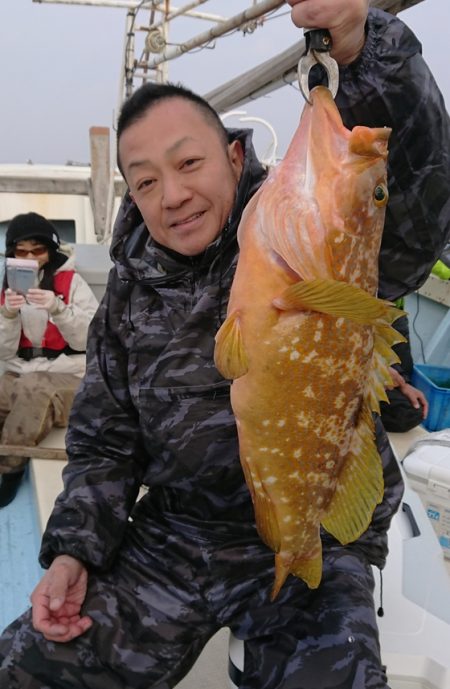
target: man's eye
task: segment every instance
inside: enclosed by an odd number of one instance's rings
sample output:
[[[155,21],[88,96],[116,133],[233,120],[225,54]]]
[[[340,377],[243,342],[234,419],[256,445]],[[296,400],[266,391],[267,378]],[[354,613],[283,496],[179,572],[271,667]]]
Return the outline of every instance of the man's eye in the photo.
[[[188,159],[183,163],[183,167],[191,167],[195,165],[195,164],[199,162],[199,159],[191,158],[192,159]]]
[[[138,192],[139,191],[151,187],[154,182],[154,180],[150,179],[146,180],[144,180],[137,185]]]

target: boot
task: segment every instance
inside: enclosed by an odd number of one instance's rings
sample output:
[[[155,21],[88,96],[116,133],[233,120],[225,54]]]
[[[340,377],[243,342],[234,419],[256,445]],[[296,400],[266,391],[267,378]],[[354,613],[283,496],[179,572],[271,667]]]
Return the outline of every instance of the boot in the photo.
[[[25,469],[17,472],[2,474],[0,476],[0,508],[5,507],[13,501],[16,495],[25,472]]]

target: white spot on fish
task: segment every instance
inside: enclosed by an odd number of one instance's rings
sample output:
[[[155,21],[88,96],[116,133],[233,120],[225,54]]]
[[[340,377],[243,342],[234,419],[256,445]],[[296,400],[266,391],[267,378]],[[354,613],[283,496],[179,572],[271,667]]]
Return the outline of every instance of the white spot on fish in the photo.
[[[345,233],[338,233],[340,234],[336,234],[334,238],[334,243],[336,244],[341,244],[345,237]]]
[[[304,412],[301,412],[297,415],[298,425],[305,428],[308,428],[310,424],[310,421],[308,417]]]
[[[296,351],[292,351],[290,355],[290,360],[293,361],[297,360],[301,357],[300,356],[299,352],[295,350]]]
[[[311,352],[303,357],[303,363],[309,363],[317,356],[317,352],[314,350],[311,351]]]
[[[284,427],[286,423],[286,420],[284,419],[282,419],[277,422],[277,426],[280,428]]]
[[[286,523],[289,523],[292,519],[293,518],[289,515],[285,517],[284,517],[283,521]]]
[[[276,454],[280,453],[280,449],[278,448],[272,448],[271,452],[272,454]]]
[[[311,385],[308,385],[303,391],[304,396],[311,399],[314,399],[316,396],[313,390]]]
[[[259,452],[268,452],[268,448],[266,447],[260,447],[259,450]]]
[[[298,337],[296,337],[291,341],[292,345],[296,345],[300,340],[300,338]]]
[[[320,330],[316,330],[314,334],[314,342],[320,342],[322,338],[322,332],[321,334]]]
[[[279,353],[285,353],[289,351],[288,347],[285,346],[279,349]]]
[[[340,409],[344,406],[346,399],[344,392],[340,392],[337,396],[334,402],[335,408]]]
[[[299,470],[288,475],[288,478],[291,479],[299,479],[300,477],[300,475]]]
[[[270,476],[265,479],[265,483],[270,484],[274,484],[279,480],[274,476]]]
[[[294,451],[293,456],[294,458],[298,459],[300,458],[302,454],[302,450],[300,449],[298,449]]]
[[[270,425],[271,421],[267,419],[263,421],[262,420],[262,425],[266,427]]]
[[[327,464],[325,465],[327,469],[333,469],[335,466],[335,461],[331,460],[325,463]]]
[[[345,319],[343,318],[338,318],[336,321],[335,325],[339,328],[342,327],[345,321]]]

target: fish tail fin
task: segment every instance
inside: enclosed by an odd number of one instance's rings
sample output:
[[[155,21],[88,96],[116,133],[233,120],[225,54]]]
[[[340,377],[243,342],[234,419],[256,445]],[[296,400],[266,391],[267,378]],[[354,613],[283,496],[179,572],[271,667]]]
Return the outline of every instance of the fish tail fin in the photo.
[[[271,601],[275,600],[288,575],[291,574],[303,580],[310,589],[315,589],[319,586],[322,575],[322,552],[320,538],[319,541],[319,549],[311,559],[301,558],[287,563],[280,552],[275,555],[275,580],[271,595]]]
[[[271,601],[273,602],[277,596],[286,579],[290,572],[290,567],[284,560],[281,554],[277,553],[275,556],[275,579],[271,594]]]

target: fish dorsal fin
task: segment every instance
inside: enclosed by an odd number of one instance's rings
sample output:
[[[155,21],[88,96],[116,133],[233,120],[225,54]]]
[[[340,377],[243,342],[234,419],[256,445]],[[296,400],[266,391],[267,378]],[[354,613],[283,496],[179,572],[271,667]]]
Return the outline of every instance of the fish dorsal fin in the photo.
[[[216,343],[214,355],[215,364],[220,373],[227,379],[233,380],[242,376],[248,372],[248,357],[244,346],[239,319],[239,312],[234,311],[224,322],[217,333],[215,339]]]
[[[306,310],[324,313],[333,316],[347,318],[361,324],[373,324],[379,319],[385,319],[391,307],[390,303],[372,296],[363,290],[348,283],[330,279],[316,279],[309,281],[301,281],[287,288],[284,293],[273,301],[273,305],[280,310]]]
[[[377,449],[375,441],[374,422],[367,404],[365,404],[359,418],[359,422],[355,429],[350,448],[339,476],[336,490],[332,499],[321,522],[325,529],[343,544],[353,542],[368,528],[376,505],[380,503],[383,497],[383,472],[381,459]]]
[[[388,398],[386,394],[386,388],[392,385],[393,381],[389,369],[392,364],[400,362],[399,356],[390,348],[395,344],[406,341],[406,338],[392,327],[388,322],[375,323],[374,334],[374,345],[372,357],[372,363],[366,391],[366,397],[367,403],[370,409],[375,412],[380,413],[380,401],[389,402]],[[394,313],[388,313],[389,316],[398,317],[403,314],[397,309],[393,309]]]

